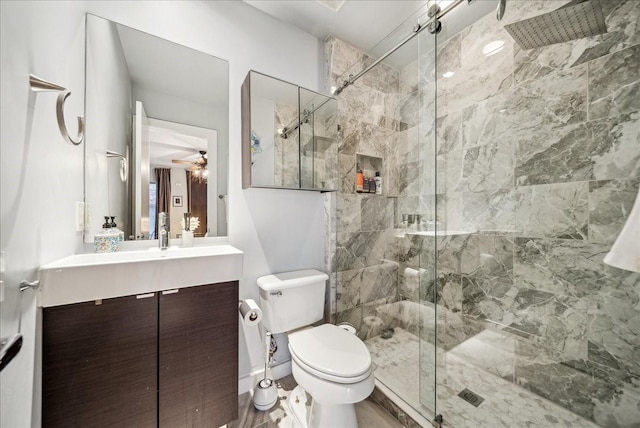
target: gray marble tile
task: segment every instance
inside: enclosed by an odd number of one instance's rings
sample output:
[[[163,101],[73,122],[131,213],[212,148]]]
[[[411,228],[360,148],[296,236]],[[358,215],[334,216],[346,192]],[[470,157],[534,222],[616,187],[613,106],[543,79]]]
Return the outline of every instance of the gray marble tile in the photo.
[[[361,304],[360,297],[360,292],[362,281],[362,274],[364,269],[353,269],[355,270],[341,271],[337,272],[336,305],[336,310],[340,312],[357,307]]]
[[[379,263],[388,256],[393,257],[393,249],[391,245],[393,234],[389,231],[373,231],[370,232],[342,233],[338,232],[338,250],[337,254],[338,260],[338,271],[363,268],[369,266],[375,265]]]
[[[606,150],[601,140],[593,139],[589,124],[583,123],[582,124],[540,129],[538,133],[534,133],[517,140],[515,147],[515,181],[517,185],[528,185],[590,180],[593,179],[593,157]]]
[[[499,294],[506,292],[505,287],[510,287],[513,282],[513,257],[514,251],[513,240],[512,236],[488,235],[476,235],[461,235],[464,239],[459,258],[460,262],[460,273],[468,280],[481,289],[488,295],[495,296],[497,294],[491,290],[500,289]]]
[[[421,195],[421,183],[419,180],[422,169],[422,162],[418,161],[413,162],[408,162],[400,165],[399,168],[398,187],[399,195],[405,197]]]
[[[348,323],[354,326],[358,332],[361,330],[363,317],[362,316],[362,306],[357,306],[357,307],[338,312],[336,314],[336,324],[344,323]],[[359,333],[358,335],[361,339],[362,338]]]
[[[618,236],[625,222],[628,217],[638,193],[638,188],[640,184],[640,180],[635,179],[629,180],[617,180],[597,181],[589,183],[589,239],[600,241],[612,244]]]
[[[439,115],[448,114],[488,98],[509,89],[512,85],[513,55],[513,39],[499,26],[495,26],[495,20],[487,16],[477,21],[474,25],[463,29],[460,35],[461,68],[452,77],[438,79],[438,97]],[[494,40],[505,40],[504,48],[495,55],[487,57],[482,54],[482,50],[485,45]]]
[[[357,195],[360,205],[361,231],[376,231],[385,230],[387,227],[387,201],[385,197],[378,195]],[[358,210],[357,206],[352,209]]]
[[[355,194],[356,166],[356,157],[352,154],[345,155],[341,153],[338,157],[339,167],[338,165],[339,180],[340,184],[339,191],[342,194]]]
[[[461,68],[461,44],[462,36],[460,32],[443,43],[438,43],[437,61],[436,59],[437,75],[438,79],[443,78],[443,74],[447,72],[458,72]]]
[[[358,256],[354,251],[363,251],[359,247],[360,243],[358,239],[360,234],[358,233],[337,232],[337,241],[336,252],[332,269],[334,271],[342,271],[365,268],[365,266]]]
[[[640,137],[639,114],[635,112],[609,119],[558,127],[542,127],[535,133],[518,138],[515,148],[516,165],[515,170],[516,184],[521,185],[543,184],[636,176],[640,174],[640,154],[633,148],[637,146]]]
[[[330,36],[325,43],[325,46],[329,45],[329,51],[327,52],[329,56],[328,64],[332,74],[341,75],[352,69],[353,66],[361,66],[365,56],[363,52],[347,43],[337,38]]]
[[[385,262],[377,265],[366,267],[362,273],[362,278],[360,294],[362,303],[365,304],[387,298],[395,298],[397,294],[398,274],[398,264]]]
[[[506,109],[503,121],[509,128],[513,128],[512,132],[521,131],[522,135],[540,126],[556,126],[584,122],[587,118],[587,66],[583,65],[564,71],[558,71],[541,78],[519,86],[505,94],[505,101],[501,109]],[[496,107],[501,106],[497,102]]]
[[[515,230],[516,222],[518,195],[515,189],[501,189],[492,192],[480,193],[464,193],[458,192],[446,195],[444,206],[446,212],[437,216],[446,220],[447,230],[461,230],[470,232],[483,231],[494,231],[506,233],[511,233]]]
[[[462,173],[460,179],[457,184],[452,190],[466,192],[489,192],[501,189],[508,189],[513,187],[513,151],[511,142],[504,142],[496,141],[496,142],[464,149]],[[449,175],[452,162],[447,161],[448,171]]]
[[[361,231],[361,215],[360,198],[358,194],[341,193],[337,193],[337,207],[336,211],[337,231],[343,233],[351,233]]]
[[[399,101],[398,109],[399,117],[400,121],[407,124],[408,127],[418,126],[419,122],[419,112],[420,94],[417,90],[406,95],[401,96],[398,101]]]
[[[640,75],[637,71],[640,67],[640,45],[636,45],[608,56],[600,58],[589,63],[589,116],[591,120],[620,115],[624,113],[640,110]]]
[[[462,117],[462,111],[456,111],[458,112],[453,112],[448,115],[442,116],[437,119],[437,153],[440,155],[445,154],[453,150],[462,149],[462,126],[467,123]],[[426,144],[430,143],[429,139],[425,139]]]
[[[602,283],[613,289],[623,289],[627,287],[629,279],[635,277],[627,272],[604,265],[602,259],[610,248],[609,244],[597,242],[577,240],[525,238],[515,238],[514,282],[519,286],[534,288],[556,294],[583,297],[596,294],[602,289]]]
[[[419,71],[418,64],[418,60],[414,60],[400,69],[398,78],[399,80],[398,93],[401,95],[406,95],[412,93],[418,89],[418,75]]]
[[[515,211],[516,233],[526,236],[535,237],[549,237],[579,239],[587,239],[588,227],[588,182],[583,182],[520,187],[515,190]]]
[[[599,153],[592,155],[593,169],[593,176],[595,180],[604,180],[618,178],[625,178],[640,177],[640,152],[638,148],[640,141],[640,112],[634,112],[605,120],[589,122],[589,126],[594,140],[601,141],[603,148]]]

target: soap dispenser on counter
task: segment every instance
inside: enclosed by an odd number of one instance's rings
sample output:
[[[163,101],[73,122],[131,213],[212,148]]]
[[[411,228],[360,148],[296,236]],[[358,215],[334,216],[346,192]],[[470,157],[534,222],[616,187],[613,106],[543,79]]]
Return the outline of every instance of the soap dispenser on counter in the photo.
[[[111,216],[110,218],[111,220],[110,224],[110,228],[113,232],[118,234],[121,243],[122,242],[124,241],[124,232],[118,228],[117,229],[117,225],[115,222],[115,216]]]
[[[120,242],[120,234],[118,231],[111,229],[111,223],[109,220],[109,216],[104,216],[105,222],[102,227],[102,230],[94,235],[94,245],[96,253],[103,253],[114,252],[118,251]]]

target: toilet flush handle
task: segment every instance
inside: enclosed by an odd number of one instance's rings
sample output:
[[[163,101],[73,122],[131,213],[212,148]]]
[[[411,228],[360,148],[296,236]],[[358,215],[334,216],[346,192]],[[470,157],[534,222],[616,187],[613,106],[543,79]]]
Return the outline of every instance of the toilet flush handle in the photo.
[[[282,296],[282,291],[278,291],[274,292],[270,292],[270,295],[274,296],[278,296],[278,297]]]

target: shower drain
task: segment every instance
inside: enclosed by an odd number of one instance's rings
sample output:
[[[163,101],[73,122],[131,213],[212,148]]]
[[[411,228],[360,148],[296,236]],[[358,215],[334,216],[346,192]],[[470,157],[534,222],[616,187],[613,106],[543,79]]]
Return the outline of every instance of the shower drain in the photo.
[[[466,388],[457,395],[469,403],[476,407],[478,407],[484,400],[484,398],[483,398],[477,394]]]

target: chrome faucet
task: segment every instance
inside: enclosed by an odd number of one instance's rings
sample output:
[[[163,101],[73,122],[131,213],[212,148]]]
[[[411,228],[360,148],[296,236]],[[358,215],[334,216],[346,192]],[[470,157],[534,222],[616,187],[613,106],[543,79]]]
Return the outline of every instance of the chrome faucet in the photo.
[[[159,248],[162,250],[166,250],[169,246],[169,226],[167,221],[167,217],[168,217],[166,212],[160,212],[158,216],[158,234]]]

